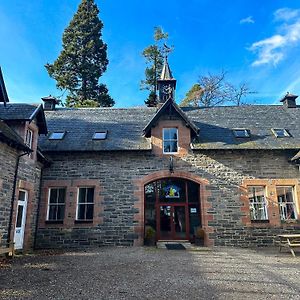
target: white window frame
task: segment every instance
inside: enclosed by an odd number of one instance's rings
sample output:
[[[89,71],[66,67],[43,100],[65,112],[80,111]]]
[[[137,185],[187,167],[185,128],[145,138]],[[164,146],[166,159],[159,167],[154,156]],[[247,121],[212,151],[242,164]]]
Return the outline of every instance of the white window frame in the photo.
[[[50,221],[54,221],[52,222],[59,221],[63,221],[64,217],[63,219],[49,219],[50,210],[50,206],[62,206],[63,204],[64,208],[64,213],[65,215],[66,198],[66,188],[64,187],[52,187],[50,188],[49,189],[48,194],[48,198],[47,215],[47,219],[45,220]],[[54,204],[50,204],[50,200],[51,190],[55,190],[53,189],[64,189],[65,191],[65,196],[64,203],[60,203],[58,202]],[[57,196],[58,198],[58,193]]]
[[[53,131],[55,132],[51,132],[51,134],[50,134],[48,139],[51,140],[63,140],[66,132],[64,131]],[[55,136],[58,134],[59,134],[59,136]]]
[[[267,221],[269,220],[268,215],[268,203],[266,197],[266,186],[261,185],[263,186],[255,185],[257,186],[249,186],[247,187],[248,191],[249,204],[250,212],[250,217],[251,221]],[[249,195],[250,191],[251,193],[253,192],[248,190],[250,189],[254,189],[256,188],[262,188],[263,190],[263,197],[262,201],[258,201],[258,197],[261,197],[259,196],[255,196],[253,199],[251,196],[251,199]],[[258,214],[259,216],[260,214],[263,215],[263,218],[257,218]],[[253,209],[254,213],[252,215],[251,212]],[[262,213],[259,213],[259,211],[262,211]],[[253,201],[251,200],[252,198],[253,200]],[[254,218],[251,217],[253,216]]]
[[[271,130],[275,136],[276,138],[280,138],[291,137],[290,132],[283,128],[272,128]],[[279,130],[283,130],[284,134],[284,136],[279,136],[276,131],[277,131]]]
[[[29,128],[26,129],[25,140],[25,144],[31,149],[32,149],[33,139],[33,135],[34,135],[33,131]],[[28,133],[30,136],[29,141],[28,138]]]
[[[238,138],[250,138],[250,136],[251,134],[249,129],[243,128],[233,128],[232,130],[235,137]],[[245,136],[239,136],[237,133],[237,131],[241,131],[245,133]]]
[[[82,187],[78,187],[77,192],[77,198],[76,215],[76,221],[93,221],[94,217],[95,198],[95,187],[93,186],[80,186]],[[92,204],[93,206],[93,218],[91,219],[79,219],[78,217],[79,209],[79,205],[90,205]],[[90,188],[94,190],[93,197],[93,202],[89,202],[79,203],[79,193],[82,188],[88,189]],[[86,198],[87,196],[87,191],[85,196]]]
[[[170,127],[166,128],[163,128],[162,135],[163,139],[162,137],[162,142],[163,154],[177,154],[179,150],[178,139],[179,139],[178,132],[178,128],[174,127]],[[165,152],[164,148],[165,148],[164,146],[165,142],[173,142],[176,141],[177,147],[177,152]],[[176,130],[177,135],[177,139],[165,139],[165,130],[169,130],[171,129]]]
[[[92,138],[94,140],[105,140],[107,137],[107,131],[98,131],[94,132],[94,134]]]
[[[277,199],[279,208],[280,217],[281,221],[297,220],[298,219],[297,208],[296,210],[295,192],[295,187],[292,185],[277,185],[276,188]],[[288,201],[282,202],[280,202],[278,198],[277,189],[279,188],[291,188],[292,190],[292,201],[286,202]],[[290,205],[292,205],[294,214],[294,218],[287,218],[287,208],[286,210],[287,203]],[[285,198],[286,200],[286,197]]]

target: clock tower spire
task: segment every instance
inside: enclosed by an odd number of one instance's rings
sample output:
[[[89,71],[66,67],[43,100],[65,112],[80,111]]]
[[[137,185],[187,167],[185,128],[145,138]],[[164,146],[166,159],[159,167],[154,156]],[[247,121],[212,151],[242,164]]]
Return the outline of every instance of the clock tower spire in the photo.
[[[171,98],[174,102],[175,100],[175,96],[176,80],[173,76],[170,68],[168,62],[168,58],[166,54],[162,71],[160,78],[157,81],[157,87],[159,91],[159,103],[163,103],[170,99]]]

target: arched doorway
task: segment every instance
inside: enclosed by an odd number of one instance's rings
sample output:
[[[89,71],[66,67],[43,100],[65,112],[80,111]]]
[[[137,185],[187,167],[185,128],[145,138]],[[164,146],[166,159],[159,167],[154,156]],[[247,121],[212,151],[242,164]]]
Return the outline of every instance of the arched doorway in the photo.
[[[194,237],[195,229],[201,225],[200,196],[200,186],[199,184],[187,179],[171,177],[173,178],[164,178],[153,181],[144,186],[144,223],[145,235],[148,229],[155,230],[157,240],[188,240],[192,241]]]

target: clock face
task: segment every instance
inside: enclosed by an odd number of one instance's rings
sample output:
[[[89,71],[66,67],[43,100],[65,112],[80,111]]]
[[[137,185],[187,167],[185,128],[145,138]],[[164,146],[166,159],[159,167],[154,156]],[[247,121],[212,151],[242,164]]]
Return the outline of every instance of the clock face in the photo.
[[[173,90],[171,85],[169,84],[162,87],[164,88],[162,90],[164,94],[171,94]]]

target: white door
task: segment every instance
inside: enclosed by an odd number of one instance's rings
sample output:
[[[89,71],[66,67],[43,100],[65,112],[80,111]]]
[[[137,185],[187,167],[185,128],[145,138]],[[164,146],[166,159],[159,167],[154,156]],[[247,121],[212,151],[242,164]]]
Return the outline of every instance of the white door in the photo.
[[[24,238],[26,219],[27,203],[28,195],[27,191],[21,190],[20,189],[18,196],[17,212],[15,229],[14,240],[15,245],[15,249],[23,249]]]

